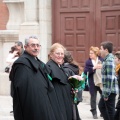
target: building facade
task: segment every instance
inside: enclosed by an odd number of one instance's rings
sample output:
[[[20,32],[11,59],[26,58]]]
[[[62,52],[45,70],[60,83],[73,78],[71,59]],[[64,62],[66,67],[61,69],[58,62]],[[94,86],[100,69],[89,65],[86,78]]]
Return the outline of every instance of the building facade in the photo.
[[[120,0],[33,0],[1,0],[0,5],[0,18],[3,18],[0,21],[0,58],[2,62],[0,62],[0,71],[4,71],[6,64],[5,60],[7,55],[10,48],[14,43],[15,41],[19,40],[23,42],[26,36],[33,35],[37,35],[40,41],[41,46],[41,52],[39,56],[42,61],[47,62],[47,55],[50,47],[52,43],[57,42],[62,43],[73,55],[76,60],[84,66],[85,61],[89,55],[89,50],[90,46],[96,46],[100,47],[100,42],[107,40],[113,41],[114,45],[114,51],[120,50]]]
[[[10,48],[14,43],[14,42],[19,40],[23,42],[24,43],[25,36],[26,37],[30,35],[35,35],[39,38],[41,46],[42,46],[41,48],[40,59],[41,59],[46,62],[47,60],[47,56],[50,45],[51,45],[52,25],[51,16],[52,18],[51,11],[52,11],[51,6],[51,0],[10,0],[1,0],[0,5],[0,11],[4,11],[5,12],[0,12],[0,16],[1,15],[3,20],[0,21],[0,60],[1,58],[0,67],[0,71],[4,71],[4,69],[6,65],[6,58],[8,54]]]

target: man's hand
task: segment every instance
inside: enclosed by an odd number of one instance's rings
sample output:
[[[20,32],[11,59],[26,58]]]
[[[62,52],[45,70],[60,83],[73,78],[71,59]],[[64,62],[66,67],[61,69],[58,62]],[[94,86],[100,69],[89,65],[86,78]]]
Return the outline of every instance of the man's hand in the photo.
[[[18,51],[14,51],[14,53],[13,51],[14,57],[18,56]]]

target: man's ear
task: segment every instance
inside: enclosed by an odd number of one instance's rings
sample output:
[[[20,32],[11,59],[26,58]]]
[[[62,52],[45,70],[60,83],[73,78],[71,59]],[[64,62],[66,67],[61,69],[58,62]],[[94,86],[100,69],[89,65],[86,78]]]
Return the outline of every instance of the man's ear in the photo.
[[[108,50],[109,49],[105,49],[106,52],[109,53]]]
[[[27,47],[27,45],[24,45],[24,49],[28,48]]]

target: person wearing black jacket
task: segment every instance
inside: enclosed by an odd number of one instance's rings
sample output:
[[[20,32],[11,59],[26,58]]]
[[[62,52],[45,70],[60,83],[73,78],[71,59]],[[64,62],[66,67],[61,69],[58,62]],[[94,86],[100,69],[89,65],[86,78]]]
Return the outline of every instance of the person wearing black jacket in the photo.
[[[54,87],[55,91],[57,97],[60,110],[64,120],[80,120],[79,116],[78,115],[76,119],[74,119],[72,103],[71,91],[72,89],[71,85],[69,84],[68,75],[66,73],[64,68],[63,67],[64,55],[65,49],[62,45],[58,43],[54,43],[51,47],[50,49],[49,56],[49,60],[46,65],[49,66],[49,67],[51,70],[50,76],[52,77],[52,83]]]
[[[83,73],[83,68],[74,60],[70,52],[68,51],[65,52],[64,63],[64,68],[69,77],[75,75],[81,75],[82,71]],[[82,102],[82,91],[79,91],[78,94],[78,103],[81,102]]]
[[[59,108],[57,103],[56,96],[53,91],[54,91],[54,88],[50,80],[51,77],[49,75],[49,70],[45,64],[41,61],[38,59],[37,55],[38,55],[40,50],[40,46],[38,38],[34,36],[30,36],[30,37],[25,39],[25,50],[23,54],[15,61],[12,67],[12,69],[9,76],[11,81],[12,81],[13,85],[14,94],[13,95],[13,108],[14,116],[15,120],[63,120],[62,118],[61,111],[59,111]],[[54,100],[54,101],[50,101],[53,96]],[[55,106],[57,111],[56,113],[55,111]],[[53,102],[54,102],[54,106],[53,107]],[[52,95],[51,94],[52,91]]]
[[[69,51],[65,51],[64,62],[63,66],[64,65],[63,67],[68,75],[69,77],[75,75],[79,75],[82,71],[82,67],[80,67],[78,63],[74,60],[70,52]],[[80,91],[78,91],[77,96],[77,104],[73,103],[75,104],[72,105],[76,107],[76,111],[77,109],[78,111],[77,106],[79,103],[80,102],[82,102],[82,90]],[[76,112],[76,116],[80,117],[80,116],[77,110]]]

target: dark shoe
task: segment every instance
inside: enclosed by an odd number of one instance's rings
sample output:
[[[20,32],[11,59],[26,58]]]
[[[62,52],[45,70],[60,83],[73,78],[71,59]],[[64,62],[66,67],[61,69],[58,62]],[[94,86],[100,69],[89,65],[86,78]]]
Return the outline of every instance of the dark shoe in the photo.
[[[93,114],[93,119],[98,119],[97,114],[95,114],[94,116]]]

